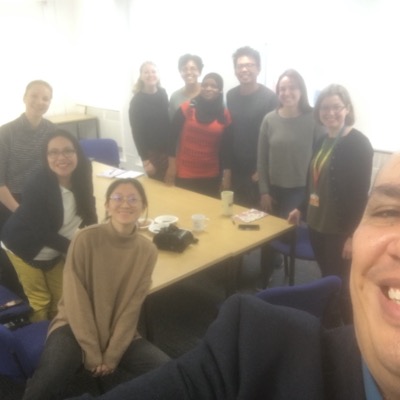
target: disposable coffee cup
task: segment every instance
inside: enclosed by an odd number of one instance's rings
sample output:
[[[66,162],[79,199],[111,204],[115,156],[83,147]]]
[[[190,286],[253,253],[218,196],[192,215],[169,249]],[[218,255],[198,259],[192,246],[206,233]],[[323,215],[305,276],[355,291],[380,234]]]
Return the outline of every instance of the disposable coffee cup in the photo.
[[[204,231],[206,227],[206,224],[207,218],[205,215],[201,214],[195,214],[191,216],[192,220],[192,227],[193,231],[198,232]]]
[[[233,214],[233,210],[234,192],[232,191],[223,191],[221,192],[222,210],[222,215],[227,216],[232,216]]]

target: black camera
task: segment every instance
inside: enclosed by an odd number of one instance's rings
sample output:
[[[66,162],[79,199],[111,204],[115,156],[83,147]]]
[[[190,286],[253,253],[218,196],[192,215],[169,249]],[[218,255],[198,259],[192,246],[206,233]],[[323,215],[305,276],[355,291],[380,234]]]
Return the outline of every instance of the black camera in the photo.
[[[178,252],[182,252],[191,244],[197,243],[198,239],[193,236],[192,232],[188,231],[189,230],[180,229],[174,225],[170,225],[167,227],[163,228],[154,236],[153,241],[158,249],[171,251]]]

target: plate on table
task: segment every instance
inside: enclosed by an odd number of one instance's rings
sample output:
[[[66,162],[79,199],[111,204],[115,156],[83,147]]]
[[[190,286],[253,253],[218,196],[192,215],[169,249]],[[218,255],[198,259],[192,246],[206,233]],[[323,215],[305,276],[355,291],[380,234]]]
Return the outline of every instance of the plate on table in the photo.
[[[156,234],[159,233],[162,228],[164,228],[168,227],[168,224],[162,223],[153,222],[148,228],[148,230],[152,233]]]
[[[154,219],[155,223],[160,224],[164,224],[169,225],[178,222],[179,218],[173,215],[163,215],[159,216]]]
[[[139,229],[145,229],[149,228],[150,225],[154,222],[153,219],[147,218],[143,218],[143,217],[138,219],[138,223]]]

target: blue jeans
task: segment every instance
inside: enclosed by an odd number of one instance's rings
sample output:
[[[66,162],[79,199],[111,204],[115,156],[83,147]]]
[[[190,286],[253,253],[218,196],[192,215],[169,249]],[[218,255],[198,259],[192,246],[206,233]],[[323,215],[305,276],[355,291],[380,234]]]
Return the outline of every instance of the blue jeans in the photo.
[[[300,207],[304,201],[306,194],[306,187],[285,188],[276,186],[271,186],[271,195],[275,202],[274,207],[275,205],[273,214],[279,217],[286,219],[291,211],[296,208]]]
[[[33,376],[28,382],[23,400],[57,400],[65,398],[65,393],[66,389],[73,379],[76,374],[82,367],[82,351],[69,325],[57,329],[51,333],[46,342],[46,345],[38,367]],[[163,364],[169,360],[168,356],[149,342],[142,338],[133,341],[127,349],[122,357],[117,369],[121,369],[127,372],[125,379],[131,379],[155,368]],[[107,376],[93,379],[98,381],[103,390],[101,391],[106,391],[121,383],[120,378],[121,374],[114,373]]]

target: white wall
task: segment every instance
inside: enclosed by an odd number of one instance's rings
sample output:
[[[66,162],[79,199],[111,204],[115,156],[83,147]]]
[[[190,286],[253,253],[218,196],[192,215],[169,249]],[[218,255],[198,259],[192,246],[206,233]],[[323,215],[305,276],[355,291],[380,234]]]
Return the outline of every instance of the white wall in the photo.
[[[357,111],[357,127],[368,135],[376,149],[398,151],[397,104],[399,81],[392,71],[398,72],[400,65],[397,55],[397,2],[393,0],[279,0],[203,0],[199,2],[178,0],[0,0],[0,29],[2,60],[0,83],[2,89],[0,123],[10,120],[23,111],[22,96],[26,83],[33,79],[46,79],[54,86],[54,99],[49,113],[56,114],[83,109],[78,105],[84,105],[116,111],[120,116],[120,143],[129,159],[134,160],[136,156],[127,119],[127,110],[133,84],[137,77],[140,63],[149,59],[158,64],[163,84],[169,93],[182,85],[176,66],[179,56],[187,52],[199,54],[205,63],[204,73],[216,71],[224,77],[226,90],[235,85],[231,55],[239,46],[250,45],[262,51],[264,63],[260,81],[273,88],[280,73],[287,68],[296,68],[305,78],[311,95],[331,82],[343,83],[351,92]]]

